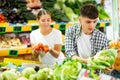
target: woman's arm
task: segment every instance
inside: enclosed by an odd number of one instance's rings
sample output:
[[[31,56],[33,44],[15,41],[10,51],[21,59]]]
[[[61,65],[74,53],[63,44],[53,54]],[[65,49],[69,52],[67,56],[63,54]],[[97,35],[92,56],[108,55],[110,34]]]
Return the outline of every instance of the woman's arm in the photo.
[[[63,45],[60,44],[56,44],[55,43],[54,48],[49,48],[49,52],[52,53],[50,54],[57,58],[58,56],[59,58],[59,54],[61,50],[61,46]]]

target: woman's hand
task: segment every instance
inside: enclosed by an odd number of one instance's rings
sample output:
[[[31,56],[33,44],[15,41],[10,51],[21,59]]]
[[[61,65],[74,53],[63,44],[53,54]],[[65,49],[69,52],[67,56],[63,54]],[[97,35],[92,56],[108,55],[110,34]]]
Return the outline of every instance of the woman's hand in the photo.
[[[49,46],[47,45],[41,44],[43,43],[39,43],[33,47],[33,54],[36,58],[40,53],[40,55],[42,58],[45,54],[46,53],[49,51]]]
[[[47,45],[41,44],[43,43],[37,43],[39,44],[35,45],[33,49],[36,51],[41,51],[45,53],[47,53],[49,50],[49,46]]]

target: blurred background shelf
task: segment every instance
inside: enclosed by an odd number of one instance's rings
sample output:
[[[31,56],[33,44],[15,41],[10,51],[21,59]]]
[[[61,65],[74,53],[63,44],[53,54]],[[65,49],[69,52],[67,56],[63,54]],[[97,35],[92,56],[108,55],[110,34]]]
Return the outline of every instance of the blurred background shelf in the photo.
[[[0,26],[0,34],[1,34],[9,32],[15,32],[13,33],[20,32],[25,32],[34,30],[40,27],[38,26],[40,25],[19,25],[13,26],[9,26],[5,24],[6,25],[3,24],[1,25]],[[71,25],[75,23],[54,23],[56,24],[51,24],[51,27],[61,30],[66,30],[66,28],[67,28]],[[107,27],[105,26],[110,26],[113,24],[110,22],[106,22],[102,21],[104,22],[99,22],[97,23],[96,28]]]
[[[17,56],[23,54],[31,54],[32,50],[32,48],[30,47],[26,48],[16,49],[10,49],[4,50],[0,50],[0,56],[14,56],[12,57]]]

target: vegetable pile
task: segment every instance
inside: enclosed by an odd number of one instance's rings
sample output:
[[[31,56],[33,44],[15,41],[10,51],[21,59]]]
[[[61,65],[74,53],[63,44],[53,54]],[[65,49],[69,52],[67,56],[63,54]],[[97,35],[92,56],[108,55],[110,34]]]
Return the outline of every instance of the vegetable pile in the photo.
[[[107,50],[103,50],[101,51],[92,58],[88,59],[89,60],[88,65],[89,66],[91,67],[89,68],[98,69],[104,70],[104,69],[112,67],[112,66],[114,63],[115,59],[117,55],[117,51],[114,49],[105,49]]]
[[[28,67],[19,72],[20,75],[18,75],[18,71],[11,72],[10,70],[6,69],[6,71],[1,70],[2,72],[0,74],[0,80],[22,80],[20,79],[25,80],[78,80],[76,79],[81,80],[79,79],[78,78],[80,74],[81,78],[83,76],[97,80],[99,79],[99,75],[102,73],[105,73],[106,68],[111,68],[113,66],[115,59],[117,55],[117,51],[114,49],[105,49],[107,50],[103,50],[99,52],[93,57],[88,59],[88,60],[87,64],[84,63],[78,59],[65,58],[62,64],[57,64],[59,63],[54,64],[54,68],[49,68],[49,64],[48,67],[42,68],[39,67],[35,68]],[[1,64],[1,66],[6,66],[6,64]]]
[[[77,19],[80,14],[79,9],[80,9],[82,5],[87,4],[93,4],[97,6],[98,7],[99,15],[99,19],[101,20],[105,19],[110,20],[110,16],[108,15],[104,9],[104,6],[97,4],[96,0],[46,0],[48,1],[43,1],[43,8],[47,9],[51,12],[52,16],[52,19],[57,22],[68,22],[69,21],[74,22],[78,20],[79,19]]]
[[[82,65],[80,61],[79,60],[75,60],[67,58],[66,58],[63,63],[63,64],[60,65],[56,64],[54,69],[55,75],[55,80],[76,80],[80,71],[82,67]]]

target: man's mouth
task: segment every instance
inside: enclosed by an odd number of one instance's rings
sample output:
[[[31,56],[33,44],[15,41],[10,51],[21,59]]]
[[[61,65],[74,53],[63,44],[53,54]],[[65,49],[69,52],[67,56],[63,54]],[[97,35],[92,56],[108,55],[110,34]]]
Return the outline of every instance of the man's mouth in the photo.
[[[89,28],[87,29],[91,31],[92,29],[93,28]]]

